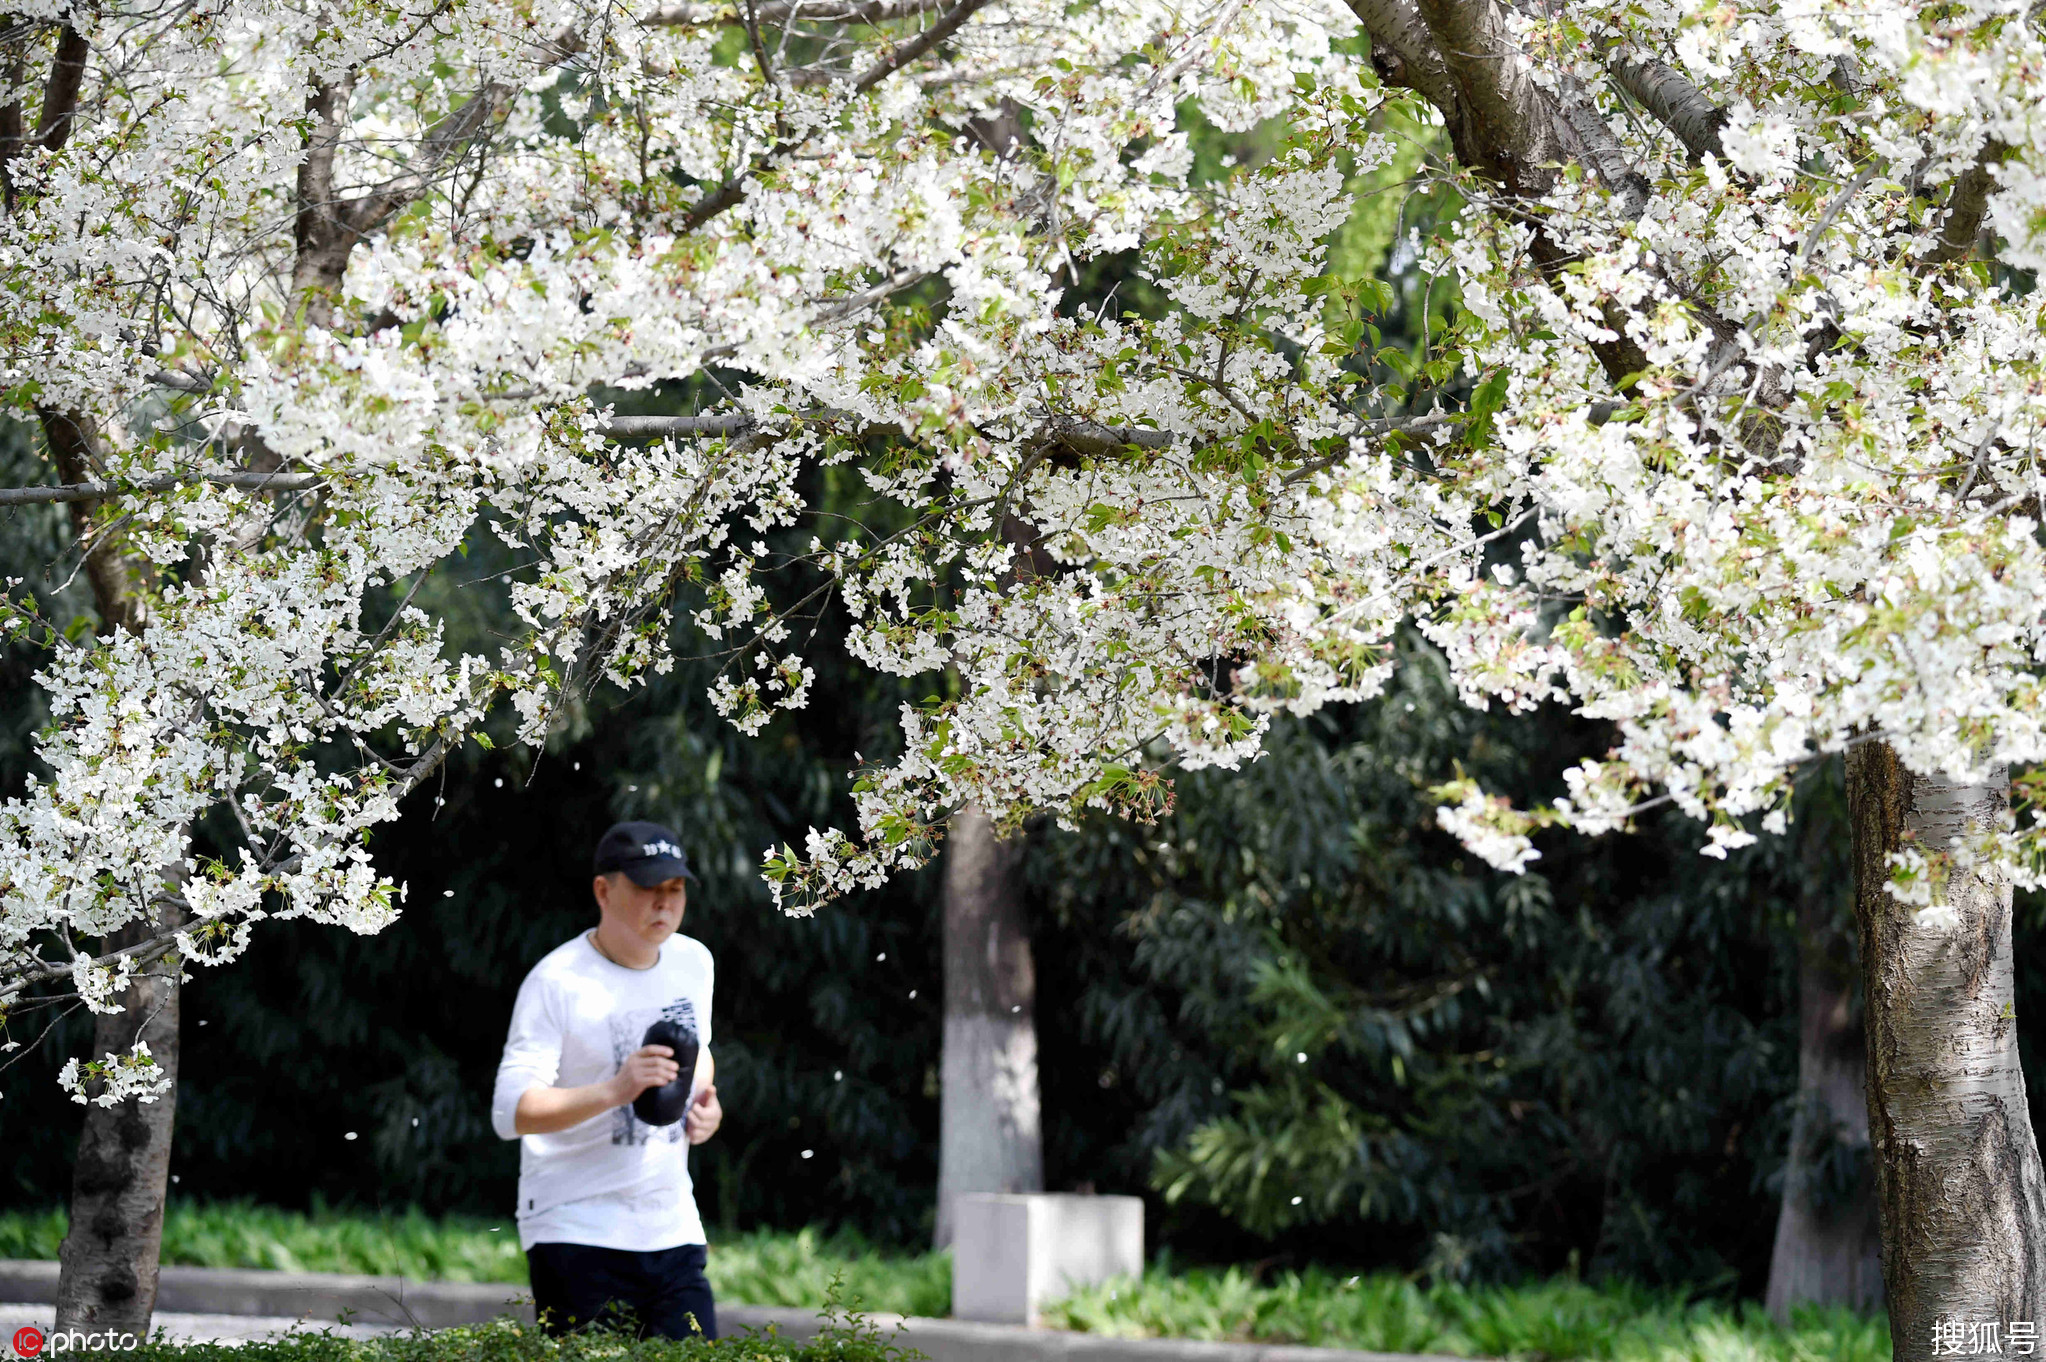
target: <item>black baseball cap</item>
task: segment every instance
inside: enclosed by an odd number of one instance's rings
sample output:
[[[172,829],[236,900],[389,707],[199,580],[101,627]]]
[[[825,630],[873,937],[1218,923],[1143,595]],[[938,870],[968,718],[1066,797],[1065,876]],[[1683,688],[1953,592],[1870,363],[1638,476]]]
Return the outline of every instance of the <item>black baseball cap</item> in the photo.
[[[621,871],[638,886],[651,888],[677,876],[696,880],[676,834],[664,826],[648,822],[621,822],[610,827],[599,840],[594,859],[594,869],[598,876]]]

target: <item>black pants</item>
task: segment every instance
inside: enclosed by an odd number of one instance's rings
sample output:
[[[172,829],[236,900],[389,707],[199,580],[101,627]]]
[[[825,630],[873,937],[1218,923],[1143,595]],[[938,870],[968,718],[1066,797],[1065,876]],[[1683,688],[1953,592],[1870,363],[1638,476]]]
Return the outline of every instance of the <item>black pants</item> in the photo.
[[[684,1245],[658,1251],[632,1251],[565,1243],[537,1243],[527,1251],[533,1296],[544,1328],[554,1336],[594,1324],[628,1328],[641,1337],[656,1335],[673,1339],[689,1338],[697,1326],[708,1340],[719,1337],[713,1299],[704,1271],[708,1253],[704,1245]]]

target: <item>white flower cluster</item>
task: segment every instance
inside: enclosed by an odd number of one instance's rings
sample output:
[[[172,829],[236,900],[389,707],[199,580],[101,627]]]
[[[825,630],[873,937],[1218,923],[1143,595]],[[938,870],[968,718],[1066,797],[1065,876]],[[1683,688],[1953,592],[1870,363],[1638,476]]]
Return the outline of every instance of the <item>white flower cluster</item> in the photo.
[[[1609,42],[1666,55],[1726,116],[1718,150],[1702,154],[1608,100],[1609,133],[1651,184],[1635,212],[1591,178],[1564,182],[1547,204],[1549,229],[1577,258],[1565,273],[1543,271],[1523,226],[1474,208],[1441,250],[1473,319],[1461,362],[1507,391],[1488,447],[1449,456],[1464,486],[1531,517],[1514,546],[1510,587],[1472,578],[1423,624],[1452,657],[1465,693],[1519,704],[1556,694],[1617,725],[1620,740],[1607,760],[1567,774],[1572,796],[1543,812],[1592,831],[1617,825],[1638,802],[1665,797],[1711,825],[1710,855],[1751,840],[1749,815],[1779,830],[1795,776],[1814,756],[1880,737],[1913,769],[1978,783],[2046,760],[2038,700],[2046,643],[2046,561],[2041,561],[2038,369],[2046,354],[2039,299],[2009,273],[2040,261],[2046,221],[2027,210],[2046,160],[2040,129],[2042,40],[2036,14],[2015,6],[1731,6],[1694,14],[1674,7],[1610,15],[1610,31],[1530,31],[1560,77],[1597,82]],[[2042,827],[2021,777],[2018,819],[1976,848],[2037,884]],[[1954,848],[1920,848],[1897,861],[1899,897],[1930,904],[1927,866]],[[1636,356],[1622,401],[1598,348],[1619,342]],[[1986,265],[1965,205],[1973,176],[1995,253]]]
[[[67,1061],[58,1075],[58,1083],[77,1104],[111,1107],[131,1098],[142,1101],[153,1101],[169,1089],[169,1077],[156,1062],[146,1041],[137,1041],[130,1052],[124,1055],[109,1054],[100,1059],[82,1063],[75,1057]],[[94,1082],[98,1085],[96,1091],[88,1089]]]
[[[1302,77],[1326,69],[1330,129],[1368,114],[1355,60],[1330,47],[1355,21],[1325,0],[1191,12],[1150,0],[1071,11],[1048,0],[859,3],[630,9],[601,0],[488,0],[470,5],[210,0],[173,11],[32,4],[14,20],[11,98],[46,114],[7,158],[0,307],[12,414],[35,424],[83,502],[82,543],[119,569],[96,586],[107,630],[68,638],[17,582],[0,609],[7,637],[47,648],[43,776],[0,808],[0,1011],[29,988],[68,987],[96,1012],[116,1008],[130,968],[231,962],[266,918],[301,916],[373,933],[398,913],[402,892],[373,868],[366,837],[499,707],[537,744],[578,688],[666,669],[677,591],[700,596],[693,623],[731,651],[713,698],[746,731],[808,701],[813,675],[764,586],[764,533],[802,518],[805,472],[858,459],[876,438],[906,452],[861,472],[918,520],[912,533],[818,550],[859,619],[861,653],[893,670],[965,665],[981,695],[968,723],[912,715],[913,758],[863,797],[868,841],[889,819],[1001,781],[1016,801],[1069,802],[1102,781],[1090,680],[1042,696],[1001,658],[1000,630],[1075,630],[1081,671],[1103,666],[1089,629],[1123,631],[1146,653],[1147,690],[1194,680],[1224,619],[1210,604],[1177,621],[1074,577],[1011,605],[982,589],[957,625],[922,613],[922,584],[959,563],[990,584],[1006,570],[994,496],[1019,516],[1072,518],[1082,556],[1098,498],[1232,481],[1194,466],[1194,439],[1243,425],[1209,398],[1161,410],[1179,439],[1168,468],[1102,468],[1092,491],[1045,455],[1062,423],[1129,419],[1123,406],[1057,391],[1129,341],[1060,313],[1058,279],[1087,259],[1152,243],[1163,225],[1201,226],[1216,206],[1194,191],[1176,105],[1194,94],[1223,126],[1246,127],[1299,106]],[[1277,274],[1254,290],[1259,317],[1299,306],[1298,277],[1337,221],[1329,132],[1313,165],[1230,190],[1227,221],[1257,224],[1210,273],[1216,278],[1275,248]],[[509,598],[526,632],[493,655],[454,655],[416,588],[478,532],[515,551]],[[1118,748],[1170,726],[1206,759],[1236,760],[1251,730],[1210,698],[1111,702]],[[616,412],[629,395],[707,374],[729,398],[704,416],[650,422]],[[1036,776],[1019,768],[1028,742],[975,728],[1007,706],[1061,745]],[[1264,341],[1219,363],[1225,385],[1274,383],[1287,367]],[[996,764],[931,789],[940,729]],[[895,298],[915,289],[944,299],[929,328],[900,326]],[[1161,382],[1160,347],[1217,340],[1139,337],[1138,385]],[[1211,554],[1232,575],[1256,511]],[[200,854],[200,822],[236,833],[228,855]],[[1269,592],[1280,558],[1266,546],[1250,579]],[[144,942],[98,957],[72,944],[104,938]],[[1133,540],[1111,573],[1150,552]]]
[[[300,915],[374,932],[399,910],[364,838],[500,705],[537,744],[577,687],[665,670],[678,595],[695,630],[729,651],[712,700],[747,733],[810,695],[765,537],[817,517],[806,565],[851,615],[854,657],[896,675],[953,670],[955,698],[903,712],[904,756],[856,774],[858,825],[767,852],[768,877],[793,912],[929,856],[948,812],[970,800],[1007,828],[1035,811],[1151,813],[1171,797],[1165,764],[1234,766],[1255,756],[1269,715],[1376,695],[1407,619],[1443,651],[1470,703],[1567,704],[1616,726],[1612,753],[1559,776],[1567,795],[1522,812],[1464,780],[1443,788],[1444,824],[1496,865],[1525,867],[1535,827],[1611,828],[1660,798],[1707,822],[1718,854],[1776,826],[1803,763],[1875,734],[1917,769],[1977,779],[2046,762],[2042,298],[2010,273],[2046,262],[2046,45],[2023,5],[1615,4],[1505,15],[1495,69],[1529,100],[1576,100],[1575,163],[1534,201],[1466,171],[1453,230],[1400,251],[1458,296],[1460,318],[1413,357],[1377,352],[1381,286],[1323,272],[1357,184],[1396,160],[1431,181],[1457,136],[1394,49],[1359,57],[1358,17],[1328,0],[828,0],[624,8],[605,0],[229,0],[85,12],[29,0],[17,97],[71,102],[8,162],[0,312],[12,409],[49,431],[82,431],[89,533],[128,563],[133,611],[102,638],[68,641],[13,589],[0,626],[49,648],[45,777],[0,809],[0,1003],[53,979],[108,1008],[124,966],[71,954],[69,942],[140,929],[179,964],[230,961],[265,917]],[[482,531],[516,552],[510,599],[526,632],[494,656],[453,656],[427,610],[387,604]],[[1715,113],[1683,139],[1616,91],[1613,52],[1651,56]],[[1214,127],[1282,126],[1277,156],[1200,185],[1180,106],[1191,99]],[[1157,316],[1068,305],[1080,269],[1119,255],[1156,286]],[[2046,802],[2020,777],[2022,819],[1984,835],[2019,874],[2045,878]],[[891,509],[854,529],[805,499],[836,468]],[[689,418],[621,415],[632,395],[690,380],[724,397]],[[234,856],[199,858],[191,830],[204,817],[239,829]],[[89,53],[70,97],[55,52]]]

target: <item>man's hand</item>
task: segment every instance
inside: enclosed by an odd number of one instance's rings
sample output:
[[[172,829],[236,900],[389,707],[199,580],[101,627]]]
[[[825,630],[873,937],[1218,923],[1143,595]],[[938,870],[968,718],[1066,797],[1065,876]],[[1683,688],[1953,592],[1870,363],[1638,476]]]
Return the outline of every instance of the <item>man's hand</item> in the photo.
[[[514,1128],[519,1135],[558,1133],[634,1100],[642,1091],[674,1081],[680,1071],[670,1047],[649,1044],[632,1053],[613,1078],[575,1088],[533,1087],[522,1095],[515,1110]]]
[[[685,1129],[691,1145],[701,1145],[715,1134],[722,1121],[722,1109],[717,1097],[715,1086],[711,1084],[703,1090],[692,1103],[685,1114]]]
[[[656,1044],[643,1046],[628,1056],[613,1081],[620,1095],[615,1105],[622,1105],[634,1101],[643,1091],[673,1082],[680,1073],[671,1047]]]

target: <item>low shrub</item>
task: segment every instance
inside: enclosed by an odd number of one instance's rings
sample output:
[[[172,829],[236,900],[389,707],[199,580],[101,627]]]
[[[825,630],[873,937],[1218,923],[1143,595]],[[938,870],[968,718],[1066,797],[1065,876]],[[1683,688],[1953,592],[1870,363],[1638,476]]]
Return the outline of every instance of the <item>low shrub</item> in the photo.
[[[297,1330],[266,1339],[231,1343],[172,1343],[160,1336],[122,1356],[137,1362],[929,1362],[923,1353],[900,1344],[896,1333],[883,1333],[862,1310],[842,1306],[835,1285],[823,1311],[823,1328],[809,1340],[793,1340],[773,1330],[736,1332],[718,1340],[638,1338],[624,1332],[596,1330],[555,1338],[534,1326],[507,1319],[481,1325],[412,1332],[367,1339],[347,1337],[333,1330]]]

